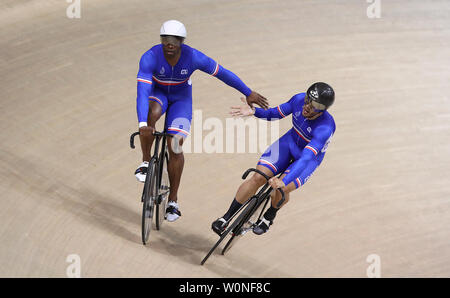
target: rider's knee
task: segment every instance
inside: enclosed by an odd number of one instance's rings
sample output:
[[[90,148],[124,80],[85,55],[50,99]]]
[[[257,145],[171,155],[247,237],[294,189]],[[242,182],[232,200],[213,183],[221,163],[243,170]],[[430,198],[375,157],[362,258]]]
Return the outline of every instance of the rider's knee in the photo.
[[[267,181],[266,178],[261,175],[257,173],[254,173],[251,179],[252,182],[257,185],[260,186],[264,185]]]
[[[177,135],[174,136],[168,139],[169,143],[169,153],[172,157],[177,158],[181,158],[184,156],[183,153],[182,147],[183,143],[183,138]]]

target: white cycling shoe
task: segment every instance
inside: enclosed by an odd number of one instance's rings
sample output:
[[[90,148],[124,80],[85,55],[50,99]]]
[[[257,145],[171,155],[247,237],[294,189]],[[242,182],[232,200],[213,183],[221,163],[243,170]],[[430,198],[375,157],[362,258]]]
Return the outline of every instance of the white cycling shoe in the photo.
[[[166,217],[167,221],[172,222],[176,221],[181,215],[181,213],[178,208],[180,208],[179,207],[177,203],[173,201],[169,201],[167,205],[166,212]]]
[[[148,167],[149,163],[145,161],[140,165],[139,166],[135,172],[135,176],[139,182],[145,182],[146,176],[148,171]]]

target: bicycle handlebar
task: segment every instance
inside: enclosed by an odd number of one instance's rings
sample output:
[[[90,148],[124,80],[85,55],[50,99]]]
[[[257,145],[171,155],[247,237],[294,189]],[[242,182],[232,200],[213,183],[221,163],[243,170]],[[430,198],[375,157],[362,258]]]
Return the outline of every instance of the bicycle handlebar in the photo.
[[[134,132],[136,133],[131,134],[130,139],[130,146],[133,150],[134,148],[135,150],[134,139],[135,136],[141,134],[138,132]]]
[[[134,140],[135,136],[141,134],[138,132],[134,132],[136,133],[131,134],[130,139],[130,147],[133,149],[135,149]],[[154,134],[153,135],[158,137],[167,136],[171,136],[171,135],[165,132],[160,132],[156,131],[152,133]]]
[[[266,175],[266,174],[261,171],[254,168],[250,168],[243,174],[242,179],[246,179],[250,172],[255,172],[261,175],[267,180],[271,179],[270,178],[270,177]]]
[[[263,176],[267,181],[270,180],[270,177],[266,175],[266,174],[261,171],[258,170],[254,168],[250,168],[243,174],[242,179],[246,179],[250,172],[255,172]],[[281,193],[282,197],[280,201],[278,203],[276,207],[279,208],[284,203],[285,199],[285,195],[284,191],[280,188],[276,189]]]

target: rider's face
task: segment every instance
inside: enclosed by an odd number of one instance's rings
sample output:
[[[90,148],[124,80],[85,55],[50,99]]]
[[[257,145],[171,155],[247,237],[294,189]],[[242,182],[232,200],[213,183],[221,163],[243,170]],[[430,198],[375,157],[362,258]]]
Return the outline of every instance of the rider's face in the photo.
[[[307,97],[305,98],[305,102],[303,106],[302,115],[307,119],[315,117],[324,111],[322,110],[316,109],[313,105],[312,101]]]
[[[161,42],[163,45],[163,50],[165,55],[169,57],[175,56],[179,53],[181,49],[181,45],[183,41],[182,38],[174,36],[161,36]]]

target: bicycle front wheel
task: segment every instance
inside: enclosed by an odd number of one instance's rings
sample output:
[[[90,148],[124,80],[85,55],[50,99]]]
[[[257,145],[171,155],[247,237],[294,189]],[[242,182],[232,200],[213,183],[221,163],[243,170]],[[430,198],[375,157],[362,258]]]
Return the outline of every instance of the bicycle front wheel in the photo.
[[[229,228],[232,229],[232,235],[222,250],[222,256],[248,231],[252,230],[257,220],[261,217],[266,206],[268,202],[268,197],[263,195],[264,196],[257,199],[253,198],[249,204],[242,212],[239,217],[235,220],[234,225]]]
[[[161,227],[165,218],[166,207],[170,190],[170,184],[167,170],[168,162],[167,152],[165,158],[161,158],[160,161],[159,174],[160,174],[158,198],[157,202],[156,213],[156,230],[160,230]]]
[[[208,253],[201,262],[201,266],[202,264],[203,266],[207,259],[211,256],[214,251],[226,237],[227,235],[239,225],[240,225],[243,219],[248,211],[250,207],[255,205],[256,201],[252,197],[247,204],[248,204],[245,208],[239,215],[225,231],[221,235],[219,239],[210,250]],[[234,237],[232,237],[230,241],[227,242],[228,247]],[[223,250],[222,253],[223,255]]]
[[[156,196],[156,187],[157,183],[156,178],[157,180],[156,173],[156,164],[153,158],[149,163],[148,170],[143,192],[143,199],[142,222],[142,241],[145,246],[148,241],[149,237],[152,226],[152,222],[155,204]]]
[[[247,206],[229,228],[232,233],[230,238],[222,250],[221,254],[224,255],[237,241],[243,234],[242,231],[244,230],[242,229],[247,219],[254,208],[256,203],[256,199],[252,199],[248,206]]]

